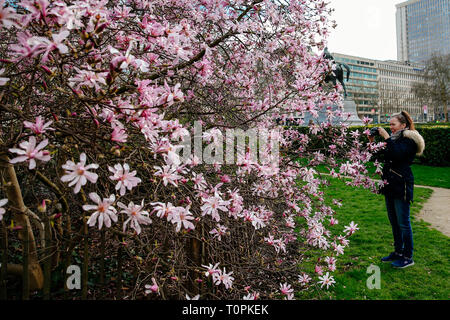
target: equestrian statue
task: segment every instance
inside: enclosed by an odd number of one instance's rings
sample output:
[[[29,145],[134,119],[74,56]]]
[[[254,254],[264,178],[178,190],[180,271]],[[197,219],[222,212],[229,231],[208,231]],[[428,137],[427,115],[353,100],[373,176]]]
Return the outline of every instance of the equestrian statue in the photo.
[[[333,56],[329,52],[327,46],[324,50],[324,54],[323,55],[325,59],[328,59],[333,61],[336,65],[336,69],[331,71],[325,76],[324,81],[327,83],[331,81],[333,82],[333,85],[336,85],[336,80],[338,80],[341,84],[344,90],[344,97],[347,97],[347,93],[346,88],[344,81],[344,72],[343,68],[345,68],[347,72],[347,81],[349,80],[350,72],[350,68],[347,64],[343,63],[336,63]]]

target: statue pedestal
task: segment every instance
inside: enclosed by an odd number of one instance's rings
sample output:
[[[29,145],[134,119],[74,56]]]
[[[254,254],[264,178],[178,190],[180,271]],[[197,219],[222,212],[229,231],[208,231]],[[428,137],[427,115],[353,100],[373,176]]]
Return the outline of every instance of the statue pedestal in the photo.
[[[350,113],[350,117],[346,120],[341,118],[333,118],[332,123],[334,125],[338,125],[341,123],[345,123],[351,125],[349,126],[354,126],[363,125],[363,123],[359,117],[358,117],[356,109],[356,105],[353,99],[346,98],[344,101],[344,108],[343,113]],[[306,112],[305,116],[303,119],[304,122],[303,125],[308,125],[309,121],[312,120],[316,123],[321,123],[327,121],[327,116],[326,107],[318,111],[318,118],[313,118],[309,112]],[[338,107],[336,105],[332,105],[331,108],[334,111],[336,111]]]
[[[349,124],[352,126],[363,125],[363,123],[357,114],[356,105],[353,99],[345,98],[344,103],[344,113],[350,113],[350,118],[344,122]]]

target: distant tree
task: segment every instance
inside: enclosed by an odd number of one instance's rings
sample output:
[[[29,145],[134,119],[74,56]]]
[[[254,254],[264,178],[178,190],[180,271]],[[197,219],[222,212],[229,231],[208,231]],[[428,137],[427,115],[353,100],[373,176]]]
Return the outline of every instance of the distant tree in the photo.
[[[450,73],[450,54],[445,55],[434,55],[431,59],[427,61],[424,71],[424,81],[416,83],[413,87],[413,92],[418,96],[429,99],[431,101],[437,106],[443,106],[443,111],[445,118],[445,122],[448,122],[448,104],[450,93],[449,85]]]

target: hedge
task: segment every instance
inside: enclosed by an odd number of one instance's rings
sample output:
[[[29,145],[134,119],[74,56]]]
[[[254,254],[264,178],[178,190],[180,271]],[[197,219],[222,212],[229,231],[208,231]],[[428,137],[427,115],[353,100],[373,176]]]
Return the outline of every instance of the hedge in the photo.
[[[418,124],[415,129],[423,136],[425,143],[425,149],[422,156],[416,158],[415,162],[425,165],[434,166],[450,166],[450,126],[445,124],[441,125],[436,125]],[[295,126],[290,127],[298,130],[302,133],[306,133],[309,131],[307,127]],[[349,128],[350,131],[357,130],[363,131],[366,128],[362,126],[353,126]],[[385,128],[388,133],[390,133],[390,127],[386,124],[381,125],[371,125],[368,127],[376,127],[376,126]],[[376,140],[382,141],[381,137]]]

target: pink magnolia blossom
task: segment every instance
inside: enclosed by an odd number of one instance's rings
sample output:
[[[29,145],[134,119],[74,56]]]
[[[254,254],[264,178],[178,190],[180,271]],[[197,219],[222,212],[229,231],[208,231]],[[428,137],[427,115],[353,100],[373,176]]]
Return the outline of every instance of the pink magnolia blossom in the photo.
[[[151,293],[155,293],[160,294],[159,291],[159,287],[157,283],[156,282],[155,278],[152,277],[151,279],[153,284],[151,285],[147,284],[146,286],[145,284],[145,293],[146,295]]]
[[[189,230],[193,230],[195,227],[193,223],[188,220],[194,220],[194,218],[188,208],[178,207],[177,208],[174,212],[171,220],[173,224],[177,224],[175,232],[179,232],[180,231],[182,224],[185,229]]]
[[[233,271],[226,273],[226,269],[224,267],[223,271],[219,269],[218,268],[218,272],[217,272],[212,275],[214,284],[217,285],[224,284],[224,285],[226,289],[230,289],[232,286],[234,279],[235,278],[230,275],[233,274]]]
[[[141,233],[141,229],[140,224],[147,225],[151,224],[152,220],[148,216],[150,214],[146,211],[142,210],[144,206],[144,200],[142,200],[141,205],[135,205],[132,201],[126,207],[122,202],[117,202],[117,206],[123,209],[121,212],[126,214],[130,217],[123,223],[123,232],[125,232],[127,224],[130,223],[131,228],[135,230],[138,235]]]
[[[5,210],[6,209],[2,208],[8,201],[8,199],[1,199],[0,202],[0,222],[3,218],[3,216],[5,212]]]
[[[217,224],[217,227],[210,231],[209,233],[213,235],[213,237],[219,239],[217,240],[221,241],[221,236],[225,235],[228,228],[227,227],[223,225]]]
[[[114,68],[119,68],[123,70],[128,69],[129,66],[133,66],[133,67],[138,69],[143,72],[147,72],[149,70],[148,68],[149,64],[145,61],[140,59],[137,59],[130,53],[133,48],[133,43],[131,42],[125,54],[123,55],[121,54],[119,50],[116,49],[111,47],[110,49],[110,53],[117,56],[112,59],[111,64]]]
[[[62,55],[68,52],[68,47],[63,43],[65,39],[69,36],[70,32],[68,30],[64,30],[57,34],[52,34],[52,41],[44,37],[34,37],[28,40],[28,43],[36,48],[33,57],[43,52],[44,53],[41,59],[41,63],[46,63],[49,59],[49,53],[57,49]]]
[[[100,230],[104,223],[107,228],[111,227],[111,219],[113,222],[117,222],[117,216],[116,214],[117,210],[111,205],[115,202],[115,197],[113,194],[108,198],[101,199],[96,193],[93,192],[88,195],[92,201],[96,203],[96,205],[83,205],[83,210],[87,211],[94,210],[96,211],[88,218],[87,224],[91,227],[95,225],[98,221],[98,229]]]
[[[112,126],[113,130],[111,134],[111,140],[116,142],[125,143],[127,140],[128,136],[123,126],[113,123]]]
[[[211,275],[213,275],[219,273],[220,269],[219,271],[218,267],[220,263],[216,263],[215,265],[209,264],[208,266],[204,265],[201,266],[204,267],[208,270],[205,272],[205,276],[208,277]]]
[[[348,236],[352,235],[355,231],[359,230],[357,223],[356,225],[352,220],[348,226],[345,226],[344,231],[345,232],[347,233],[347,237]]]
[[[36,146],[36,138],[32,135],[29,140],[30,141],[25,141],[19,144],[20,149],[14,148],[8,150],[19,155],[19,156],[15,158],[10,160],[10,163],[14,164],[20,162],[29,161],[29,169],[31,170],[36,167],[36,159],[42,161],[46,162],[51,159],[49,151],[45,150],[41,150],[48,144],[48,139],[46,139],[41,142]]]
[[[288,300],[292,300],[293,298],[293,287],[292,289],[290,284],[284,283],[285,284],[280,284],[280,290],[283,295],[285,295]]]
[[[171,221],[174,215],[177,210],[177,207],[173,206],[172,203],[168,202],[167,204],[159,202],[155,202],[150,204],[154,206],[153,212],[154,211],[156,211],[156,215],[161,218],[165,218],[168,220],[166,221]]]
[[[203,199],[204,204],[201,207],[202,212],[202,216],[207,215],[211,215],[214,220],[219,221],[220,221],[219,209],[221,211],[227,212],[228,210],[227,206],[230,204],[230,201],[224,201],[217,192],[215,192],[214,196]]]
[[[108,177],[114,181],[118,181],[115,187],[116,190],[120,190],[120,195],[123,196],[127,188],[130,191],[140,183],[142,179],[135,177],[136,171],[129,172],[130,169],[128,164],[126,162],[124,165],[118,164],[114,165],[114,168],[108,165],[108,170],[115,175]]]
[[[76,67],[73,68],[77,71],[75,76],[68,79],[69,84],[72,88],[74,85],[77,90],[82,86],[86,86],[91,88],[95,88],[97,92],[101,89],[100,84],[106,85],[105,77],[107,76],[108,72],[97,72],[89,70],[81,70]]]
[[[28,121],[24,121],[24,126],[32,130],[34,134],[38,135],[43,133],[47,130],[53,131],[55,129],[48,127],[51,125],[52,121],[49,121],[44,123],[44,121],[41,116],[37,116],[34,123]]]
[[[312,279],[308,274],[304,273],[300,274],[302,275],[298,275],[298,281],[303,285],[305,285],[309,283]]]
[[[82,186],[83,186],[89,181],[92,183],[96,183],[98,178],[97,174],[87,170],[93,169],[97,169],[99,167],[98,164],[92,164],[86,165],[86,154],[81,152],[80,157],[80,161],[76,164],[72,161],[69,160],[61,167],[66,170],[65,175],[61,177],[61,181],[66,182],[70,182],[68,187],[75,185],[74,192],[75,194],[79,192]]]
[[[186,300],[199,300],[200,296],[200,294],[198,294],[195,296],[191,298],[187,293],[186,296]]]
[[[168,166],[163,166],[162,168],[158,166],[154,166],[155,170],[156,168],[158,170],[153,174],[162,178],[164,186],[167,186],[168,183],[170,183],[176,187],[178,187],[178,182],[182,177],[175,172],[177,172],[176,168],[166,165]]]
[[[258,300],[260,295],[258,292],[254,292],[252,293],[248,293],[245,297],[244,295],[243,300]]]
[[[331,284],[331,286],[335,283],[336,283],[333,277],[329,275],[329,272],[327,272],[324,276],[320,277],[319,278],[320,281],[317,283],[321,284],[321,286],[322,288],[325,284],[327,288],[328,289]]]

